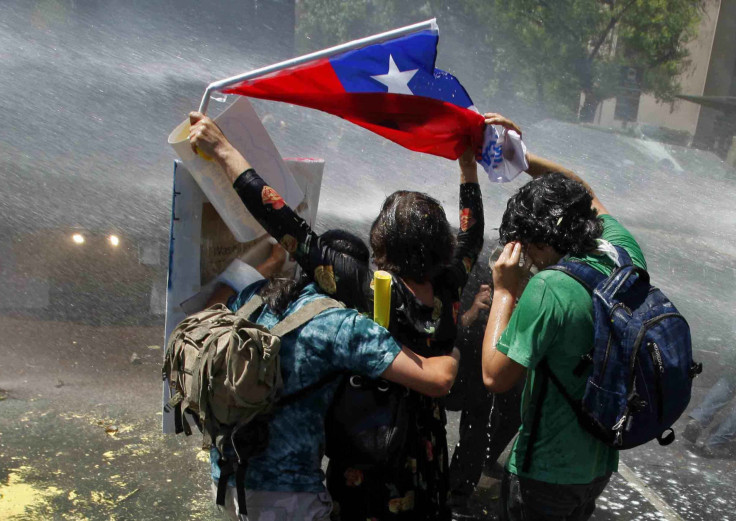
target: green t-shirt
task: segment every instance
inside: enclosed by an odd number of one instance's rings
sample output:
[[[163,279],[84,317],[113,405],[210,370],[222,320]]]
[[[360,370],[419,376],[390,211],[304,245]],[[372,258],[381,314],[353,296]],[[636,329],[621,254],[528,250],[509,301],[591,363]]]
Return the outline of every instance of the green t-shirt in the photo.
[[[498,342],[498,350],[513,360],[529,369],[522,400],[522,425],[507,465],[508,470],[515,474],[545,482],[560,484],[585,484],[618,469],[618,451],[597,440],[580,426],[572,409],[552,383],[548,384],[529,472],[522,472],[535,405],[530,397],[537,396],[540,381],[534,368],[546,356],[550,368],[573,397],[582,398],[587,378],[592,370],[579,378],[572,373],[583,355],[591,350],[593,342],[592,300],[586,289],[570,277],[558,271],[546,270],[539,273],[532,278],[519,300],[508,325]],[[610,215],[602,215],[604,230],[601,238],[624,248],[630,255],[634,264],[645,269],[646,265],[641,249],[631,234]],[[581,260],[609,275],[614,265],[607,255],[587,255],[575,260]]]

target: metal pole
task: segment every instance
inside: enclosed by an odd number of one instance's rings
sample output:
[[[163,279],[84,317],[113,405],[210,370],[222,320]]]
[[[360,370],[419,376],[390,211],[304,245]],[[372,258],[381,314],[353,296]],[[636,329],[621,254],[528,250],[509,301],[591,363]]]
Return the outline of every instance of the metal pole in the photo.
[[[241,82],[302,64],[313,60],[331,56],[386,40],[429,29],[438,29],[435,18],[429,20],[360,39],[342,44],[265,67],[215,82],[208,85],[202,98],[199,111],[204,114],[207,109],[211,93]]]

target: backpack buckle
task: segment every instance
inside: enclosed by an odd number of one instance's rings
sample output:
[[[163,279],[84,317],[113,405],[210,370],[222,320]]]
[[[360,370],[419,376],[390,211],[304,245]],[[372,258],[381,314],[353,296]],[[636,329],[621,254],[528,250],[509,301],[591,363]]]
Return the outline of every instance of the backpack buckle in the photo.
[[[697,376],[702,373],[703,369],[703,365],[704,364],[700,363],[693,362],[690,367],[689,370],[689,376],[692,380],[693,379]]]
[[[627,419],[628,413],[625,413],[620,419],[612,428],[613,431],[617,431],[617,437],[619,436]]]
[[[648,403],[647,401],[643,399],[637,394],[631,398],[630,403],[631,410],[635,413],[643,410],[647,407]]]
[[[581,356],[580,360],[574,369],[573,374],[578,377],[581,377],[585,371],[593,362],[593,357],[591,353],[586,354]]]
[[[164,409],[168,414],[171,410],[182,402],[185,396],[180,392],[176,392],[170,399],[165,406]]]

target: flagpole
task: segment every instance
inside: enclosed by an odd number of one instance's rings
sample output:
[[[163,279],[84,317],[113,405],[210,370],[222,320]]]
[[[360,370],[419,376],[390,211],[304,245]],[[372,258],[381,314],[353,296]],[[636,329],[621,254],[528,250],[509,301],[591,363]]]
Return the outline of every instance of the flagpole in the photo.
[[[227,87],[244,81],[292,67],[317,59],[329,57],[344,52],[360,48],[386,40],[429,29],[437,29],[436,19],[429,20],[349,42],[298,57],[242,74],[211,83],[206,89],[201,101],[199,112],[206,113],[212,92],[221,90]]]

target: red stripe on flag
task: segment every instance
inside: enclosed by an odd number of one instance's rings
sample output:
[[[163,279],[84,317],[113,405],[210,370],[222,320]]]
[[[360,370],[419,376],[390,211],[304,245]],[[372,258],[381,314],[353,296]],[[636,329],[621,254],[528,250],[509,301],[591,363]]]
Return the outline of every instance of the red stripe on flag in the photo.
[[[327,59],[323,59],[304,65],[300,65],[294,68],[282,70],[269,75],[245,81],[222,90],[226,93],[231,93],[266,99],[295,103],[291,98],[298,99],[302,96],[325,95],[344,93],[345,91],[333,68]]]
[[[247,81],[229,88],[223,92],[295,104],[331,113],[374,132],[411,150],[436,155],[456,160],[468,146],[479,147],[482,142],[484,117],[477,112],[435,99],[401,94],[375,93],[346,93],[328,60],[322,60],[296,69],[280,71],[272,75]]]

